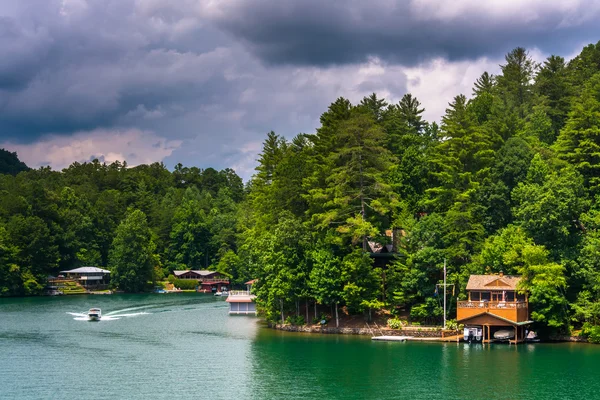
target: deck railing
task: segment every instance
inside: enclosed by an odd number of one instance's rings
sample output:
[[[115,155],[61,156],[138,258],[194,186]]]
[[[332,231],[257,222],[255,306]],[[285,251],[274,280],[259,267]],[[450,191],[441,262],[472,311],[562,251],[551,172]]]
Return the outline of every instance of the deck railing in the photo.
[[[511,302],[507,301],[502,302],[502,301],[482,301],[457,301],[457,308],[467,308],[472,309],[480,308],[495,309],[522,309],[527,308],[527,303],[522,301],[515,301]]]
[[[230,281],[226,278],[214,279],[210,278],[212,279],[201,279],[200,281],[203,283],[214,283],[222,282],[226,282]]]
[[[229,294],[229,296],[249,296],[251,295],[250,291],[238,290],[233,290],[228,292]]]
[[[202,283],[214,283],[225,282],[229,282],[229,278],[210,278],[190,277],[176,277],[177,279],[190,280],[195,280]]]

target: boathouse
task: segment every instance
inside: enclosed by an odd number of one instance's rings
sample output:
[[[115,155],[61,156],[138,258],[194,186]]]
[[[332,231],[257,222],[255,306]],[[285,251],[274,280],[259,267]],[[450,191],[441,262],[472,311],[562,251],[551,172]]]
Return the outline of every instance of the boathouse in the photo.
[[[507,340],[511,343],[519,343],[525,341],[525,327],[533,322],[529,320],[528,299],[526,293],[521,293],[518,289],[521,276],[505,275],[501,273],[497,275],[471,275],[466,288],[468,296],[467,300],[457,302],[457,322],[465,325],[465,331],[470,329],[474,332],[481,332],[483,342],[487,343],[497,340]]]
[[[245,283],[248,289],[244,291],[239,291],[235,290],[229,292],[228,298],[226,300],[230,306],[229,314],[237,314],[256,315],[256,307],[255,300],[256,296],[251,293],[252,286],[257,280],[252,280]]]
[[[86,288],[101,288],[108,285],[110,277],[110,271],[95,267],[86,266],[70,270],[60,271],[60,274],[65,276],[67,279],[71,279],[78,282],[81,285]]]
[[[215,271],[203,270],[176,270],[172,272],[177,279],[195,280],[198,281],[198,290],[201,291],[208,292],[227,291],[229,288],[229,278],[223,274]]]

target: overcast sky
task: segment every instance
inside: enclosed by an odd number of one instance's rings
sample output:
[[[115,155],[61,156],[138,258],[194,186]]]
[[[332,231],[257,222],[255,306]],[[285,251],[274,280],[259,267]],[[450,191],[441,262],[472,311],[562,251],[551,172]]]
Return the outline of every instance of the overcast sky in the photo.
[[[290,139],[298,133],[315,133],[321,113],[340,95],[356,103],[373,91],[395,103],[407,92],[414,93],[424,106],[426,120],[439,120],[448,102],[459,93],[470,95],[473,81],[484,71],[497,72],[505,54],[516,46],[526,47],[537,61],[555,53],[570,59],[585,45],[600,40],[600,0],[457,0],[449,1],[427,0],[329,0],[1,0],[0,5],[0,146],[17,153],[31,167],[47,165],[60,170],[74,161],[86,161],[95,158],[106,161],[125,160],[131,165],[163,161],[169,168],[179,162],[187,166],[233,168],[246,180],[251,176],[266,133],[271,130]]]

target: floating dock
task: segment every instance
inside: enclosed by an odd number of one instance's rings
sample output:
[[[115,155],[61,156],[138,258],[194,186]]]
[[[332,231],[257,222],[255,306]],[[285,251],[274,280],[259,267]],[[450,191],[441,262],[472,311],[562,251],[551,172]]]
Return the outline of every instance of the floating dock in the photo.
[[[404,342],[404,341],[413,339],[413,337],[411,336],[376,336],[372,337],[372,340],[377,341],[397,341]]]

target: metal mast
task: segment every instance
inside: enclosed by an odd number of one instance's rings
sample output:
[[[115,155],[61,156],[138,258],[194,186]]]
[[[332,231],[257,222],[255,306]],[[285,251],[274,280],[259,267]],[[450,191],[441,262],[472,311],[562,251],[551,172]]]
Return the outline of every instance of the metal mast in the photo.
[[[446,327],[446,259],[444,258],[444,282],[444,301],[443,299],[444,307],[443,305],[444,308],[443,313],[444,311],[443,322],[443,328],[445,331]]]

